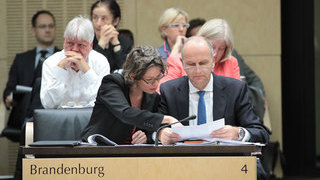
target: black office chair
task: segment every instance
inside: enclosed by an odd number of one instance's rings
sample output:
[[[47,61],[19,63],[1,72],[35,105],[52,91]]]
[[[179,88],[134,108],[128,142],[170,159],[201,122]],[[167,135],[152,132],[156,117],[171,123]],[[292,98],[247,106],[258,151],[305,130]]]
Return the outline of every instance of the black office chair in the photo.
[[[50,140],[54,141],[61,140],[82,140],[80,135],[82,131],[89,122],[92,112],[92,108],[86,108],[84,109],[38,109],[34,111],[33,118],[33,141]],[[27,138],[25,139],[29,139],[28,130],[28,124],[27,127],[26,134]],[[26,143],[29,144],[30,142]]]

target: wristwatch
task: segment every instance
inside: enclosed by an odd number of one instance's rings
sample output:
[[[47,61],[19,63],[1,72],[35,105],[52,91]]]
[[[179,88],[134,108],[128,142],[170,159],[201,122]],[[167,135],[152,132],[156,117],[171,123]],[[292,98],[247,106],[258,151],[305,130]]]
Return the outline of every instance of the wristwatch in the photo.
[[[238,139],[236,140],[241,141],[242,141],[245,135],[245,130],[241,127],[239,127],[238,130]]]

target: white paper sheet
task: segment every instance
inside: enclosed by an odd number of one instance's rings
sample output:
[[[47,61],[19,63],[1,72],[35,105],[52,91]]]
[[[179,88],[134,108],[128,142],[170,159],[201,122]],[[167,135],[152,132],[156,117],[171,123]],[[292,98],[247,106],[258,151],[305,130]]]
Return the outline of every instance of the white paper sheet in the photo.
[[[205,124],[193,126],[172,126],[172,131],[177,134],[179,134],[182,139],[180,140],[193,139],[203,139],[210,138],[210,134],[214,131],[223,128],[225,125],[225,119],[224,118],[211,122]]]

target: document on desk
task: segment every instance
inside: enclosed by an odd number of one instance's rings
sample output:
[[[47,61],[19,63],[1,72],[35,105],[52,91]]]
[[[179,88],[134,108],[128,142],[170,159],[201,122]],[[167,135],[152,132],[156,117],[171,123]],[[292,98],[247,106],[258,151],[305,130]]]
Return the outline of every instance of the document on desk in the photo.
[[[200,125],[190,126],[172,126],[172,131],[177,134],[179,134],[182,139],[180,140],[193,139],[203,139],[210,138],[210,134],[214,131],[223,128],[225,125],[225,120],[223,117],[222,119],[216,120],[215,121]]]

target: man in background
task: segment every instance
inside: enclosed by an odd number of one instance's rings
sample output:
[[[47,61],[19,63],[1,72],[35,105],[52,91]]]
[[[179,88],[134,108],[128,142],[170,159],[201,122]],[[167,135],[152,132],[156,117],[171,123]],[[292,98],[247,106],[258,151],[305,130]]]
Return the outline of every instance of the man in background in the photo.
[[[93,26],[90,20],[81,16],[78,16],[71,20],[68,24],[64,33],[63,50],[56,53],[49,58],[44,62],[40,94],[41,102],[44,108],[84,107],[92,107],[96,98],[98,89],[104,76],[110,73],[110,67],[107,59],[101,54],[92,49],[93,45],[94,31]]]
[[[36,78],[41,77],[41,73],[42,63],[46,58],[50,56],[54,53],[58,51],[58,48],[53,45],[55,37],[55,33],[56,27],[55,19],[52,13],[46,10],[42,10],[35,13],[32,18],[32,35],[37,39],[37,44],[35,48],[26,52],[21,53],[17,54],[10,69],[8,81],[5,89],[3,93],[3,97],[4,103],[7,109],[11,111],[8,122],[7,128],[2,132],[2,136],[5,136],[14,141],[19,141],[20,133],[11,134],[13,133],[7,133],[8,129],[12,128],[19,131],[23,123],[28,105],[30,101],[31,97],[30,93],[26,93],[20,92],[16,90],[16,86],[18,85],[30,87],[33,87]]]

